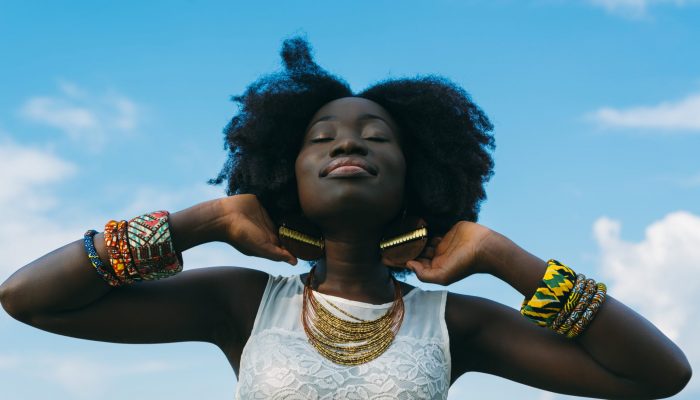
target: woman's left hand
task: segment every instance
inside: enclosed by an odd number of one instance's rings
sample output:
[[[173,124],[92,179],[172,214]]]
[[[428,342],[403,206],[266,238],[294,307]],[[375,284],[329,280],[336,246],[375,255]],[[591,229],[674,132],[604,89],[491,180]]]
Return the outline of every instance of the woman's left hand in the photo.
[[[422,253],[417,258],[406,263],[406,267],[414,271],[420,281],[431,283],[435,283],[447,286],[472,274],[486,271],[488,267],[485,263],[483,255],[489,238],[494,238],[493,231],[477,223],[465,221],[461,221],[456,224],[442,237],[434,237],[428,244]]]

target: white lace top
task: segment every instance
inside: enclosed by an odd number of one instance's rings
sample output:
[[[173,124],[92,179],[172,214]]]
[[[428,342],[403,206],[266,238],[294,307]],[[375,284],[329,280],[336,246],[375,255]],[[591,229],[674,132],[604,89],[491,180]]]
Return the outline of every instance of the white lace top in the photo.
[[[450,382],[451,365],[448,334],[444,317],[447,291],[424,291],[416,287],[404,296],[405,316],[399,331],[389,348],[379,357],[367,363],[356,366],[344,366],[333,363],[320,355],[308,341],[301,322],[303,284],[299,275],[289,277],[270,276],[261,301],[250,337],[242,352],[235,399],[363,399],[446,399]],[[385,313],[392,303],[374,305],[314,292],[319,301],[328,300],[361,319],[374,319]],[[327,305],[328,310],[343,318],[348,319]]]

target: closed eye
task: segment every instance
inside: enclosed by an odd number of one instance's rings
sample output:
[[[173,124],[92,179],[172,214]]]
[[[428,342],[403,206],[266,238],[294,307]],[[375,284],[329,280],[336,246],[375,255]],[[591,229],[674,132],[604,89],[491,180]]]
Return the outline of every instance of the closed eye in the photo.
[[[312,143],[319,143],[326,142],[334,140],[334,138],[330,137],[317,137],[319,138],[314,138],[309,141]],[[389,139],[382,137],[366,137],[365,140],[368,140],[378,142],[387,142],[390,140]]]

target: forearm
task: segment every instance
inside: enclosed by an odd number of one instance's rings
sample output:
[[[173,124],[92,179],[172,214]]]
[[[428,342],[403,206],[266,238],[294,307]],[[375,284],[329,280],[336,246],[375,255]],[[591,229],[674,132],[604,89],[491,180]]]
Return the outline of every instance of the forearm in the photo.
[[[19,319],[27,318],[38,313],[48,313],[82,308],[100,298],[111,290],[107,283],[96,273],[87,256],[82,238],[51,252],[19,269],[0,286],[0,299],[7,312]],[[219,200],[211,200],[170,215],[171,233],[175,249],[180,252],[205,242],[220,240],[221,235],[222,213]],[[99,233],[94,238],[95,248],[105,266],[109,265],[103,234]]]
[[[610,296],[606,300],[585,332],[571,343],[581,346],[596,362],[615,375],[655,388],[667,388],[679,385],[683,386],[689,377],[690,368],[687,360],[679,348],[648,321]],[[488,266],[488,272],[508,283],[527,298],[533,295],[546,270],[546,263],[521,248],[505,237],[494,232],[488,246],[484,264]]]

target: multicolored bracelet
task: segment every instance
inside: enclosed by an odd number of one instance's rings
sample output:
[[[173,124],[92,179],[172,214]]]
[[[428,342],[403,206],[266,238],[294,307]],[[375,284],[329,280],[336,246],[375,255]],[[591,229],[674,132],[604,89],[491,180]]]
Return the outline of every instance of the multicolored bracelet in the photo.
[[[580,335],[587,327],[593,319],[605,300],[607,288],[604,283],[597,283],[592,279],[588,279],[582,274],[576,274],[569,268],[555,260],[548,260],[547,269],[543,278],[532,298],[524,300],[520,310],[522,314],[540,326],[548,327],[560,334],[572,339]]]
[[[556,332],[562,334],[566,334],[578,320],[590,303],[590,302],[596,291],[596,282],[592,279],[587,279],[583,295],[572,311],[567,315],[565,320],[560,327],[556,328]]]
[[[574,287],[562,309],[557,316],[550,327],[552,329],[556,331],[565,321],[570,313],[571,313],[578,303],[583,295],[585,291],[587,280],[584,274],[577,274],[576,283],[575,281]]]
[[[181,255],[175,251],[170,232],[169,221],[169,213],[165,210],[133,217],[128,224],[128,235],[129,245],[132,251],[134,265],[141,275],[156,279],[172,275],[181,271],[182,267]]]
[[[607,288],[604,283],[598,283],[596,287],[596,291],[589,305],[579,319],[574,325],[566,334],[568,338],[574,338],[582,333],[595,316],[605,299]]]
[[[104,230],[104,235],[105,245],[113,272],[121,282],[126,284],[133,283],[133,279],[127,275],[125,259],[120,249],[119,242],[119,235],[118,231],[120,226],[124,226],[121,221],[110,220],[106,224]]]
[[[97,232],[92,229],[85,234],[85,248],[92,265],[98,273],[109,285],[114,287],[139,281],[160,279],[172,276],[182,270],[182,258],[180,253],[175,250],[171,236],[169,222],[169,213],[165,211],[159,211],[138,216],[128,221],[124,220],[120,221],[111,220],[106,223],[104,233],[105,246],[109,257],[109,267],[105,267],[99,258],[94,246],[94,236]]]
[[[98,232],[94,230],[88,230],[84,235],[84,246],[89,259],[92,265],[97,272],[99,276],[103,278],[110,286],[117,287],[121,285],[121,282],[109,270],[105,268],[98,254],[94,245],[94,237]]]
[[[536,291],[530,300],[524,299],[520,313],[540,326],[546,327],[551,325],[564,306],[573,287],[577,276],[573,270],[555,260],[551,259],[547,263],[547,268],[544,276]]]

